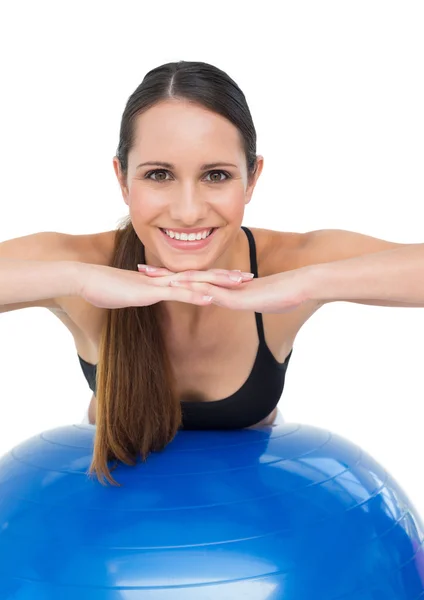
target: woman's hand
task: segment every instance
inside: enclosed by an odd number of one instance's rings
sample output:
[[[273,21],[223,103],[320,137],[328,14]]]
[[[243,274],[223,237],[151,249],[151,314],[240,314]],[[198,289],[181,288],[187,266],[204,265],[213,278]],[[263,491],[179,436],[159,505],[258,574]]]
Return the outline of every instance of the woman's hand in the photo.
[[[243,280],[235,284],[228,283],[228,271],[221,273],[217,270],[201,271],[189,271],[171,274],[165,269],[156,271],[153,281],[160,285],[165,279],[168,286],[195,291],[213,297],[212,304],[236,310],[250,310],[261,313],[284,313],[293,310],[306,301],[312,299],[310,292],[313,281],[313,271],[308,267],[300,268],[252,280]]]
[[[174,274],[159,279],[152,279],[135,271],[94,264],[80,263],[80,283],[78,295],[91,304],[98,307],[111,309],[133,307],[149,306],[161,301],[178,301],[202,306],[211,305],[211,299],[204,297],[202,290],[191,290],[186,288],[170,287],[169,284]]]
[[[213,269],[202,271],[195,271],[193,270],[176,273],[169,270],[164,267],[153,267],[146,265],[138,265],[138,270],[152,279],[157,279],[161,284],[162,278],[167,277],[171,280],[181,280],[201,282],[212,283],[219,286],[229,288],[237,287],[241,283],[251,281],[254,277],[253,273],[249,273],[238,270]]]

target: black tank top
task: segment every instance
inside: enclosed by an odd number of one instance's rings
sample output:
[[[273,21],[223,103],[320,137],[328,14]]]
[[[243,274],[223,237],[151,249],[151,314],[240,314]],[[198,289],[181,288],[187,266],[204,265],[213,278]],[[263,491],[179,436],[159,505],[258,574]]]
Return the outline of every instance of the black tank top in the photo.
[[[283,363],[278,363],[265,342],[262,313],[255,313],[259,342],[257,353],[253,367],[246,381],[237,391],[228,397],[220,400],[204,402],[188,401],[181,401],[182,413],[182,429],[235,429],[249,427],[266,418],[274,409],[278,403],[284,388],[286,370],[290,360],[293,348]],[[78,355],[81,367],[91,390],[96,393],[96,365],[87,362]],[[250,255],[251,272],[258,278],[255,241],[252,233],[247,227],[241,226],[248,238]]]

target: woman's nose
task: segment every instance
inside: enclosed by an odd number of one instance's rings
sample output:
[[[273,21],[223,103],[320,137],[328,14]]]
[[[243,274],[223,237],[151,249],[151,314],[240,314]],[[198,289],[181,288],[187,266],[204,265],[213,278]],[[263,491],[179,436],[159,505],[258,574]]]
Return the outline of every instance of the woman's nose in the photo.
[[[207,214],[207,204],[197,195],[190,193],[185,193],[170,203],[170,215],[173,222],[183,223],[187,226],[191,226],[197,222],[204,221]]]

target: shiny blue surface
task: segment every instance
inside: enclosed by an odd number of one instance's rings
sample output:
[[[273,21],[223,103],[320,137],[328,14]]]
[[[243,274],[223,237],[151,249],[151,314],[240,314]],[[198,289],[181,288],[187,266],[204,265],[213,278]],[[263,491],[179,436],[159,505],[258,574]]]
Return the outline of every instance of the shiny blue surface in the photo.
[[[48,431],[19,445],[0,459],[0,600],[241,600],[415,600],[424,596],[424,527],[408,497],[383,467],[354,444],[335,434],[315,427],[286,423],[260,429],[229,431],[180,431],[163,452],[152,454],[146,463],[139,462],[134,468],[122,464],[111,474],[123,487],[104,487],[86,475],[91,460],[95,427],[90,425],[67,426]]]

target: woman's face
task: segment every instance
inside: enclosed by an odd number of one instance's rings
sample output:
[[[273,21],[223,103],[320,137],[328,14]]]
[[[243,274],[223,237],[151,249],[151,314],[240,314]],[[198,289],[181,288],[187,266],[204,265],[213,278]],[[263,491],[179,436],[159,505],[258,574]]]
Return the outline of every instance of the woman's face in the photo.
[[[134,147],[129,154],[127,180],[123,181],[118,160],[114,157],[114,168],[137,235],[146,247],[146,263],[178,271],[191,269],[202,270],[227,264],[231,247],[240,230],[245,206],[250,200],[255,185],[263,166],[263,158],[258,156],[258,168],[253,181],[248,185],[246,161],[238,130],[225,118],[200,106],[184,101],[172,99],[157,104],[138,117]],[[206,229],[217,228],[210,240],[199,249],[173,247],[160,229],[183,229],[188,231],[197,228]],[[169,163],[165,166],[156,164],[140,165],[147,162],[154,163],[158,161]]]

